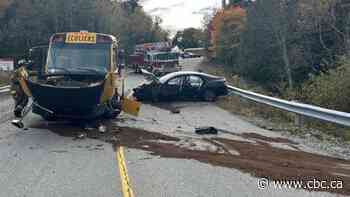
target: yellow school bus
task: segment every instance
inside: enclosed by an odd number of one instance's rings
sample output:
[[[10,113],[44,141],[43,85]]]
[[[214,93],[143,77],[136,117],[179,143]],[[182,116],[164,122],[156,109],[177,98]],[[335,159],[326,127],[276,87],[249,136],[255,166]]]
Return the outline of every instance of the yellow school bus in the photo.
[[[40,115],[46,120],[67,119],[90,119],[102,116],[110,118],[116,117],[123,109],[132,114],[137,115],[139,110],[139,104],[121,97],[123,95],[117,91],[122,81],[121,73],[117,65],[117,57],[118,43],[116,37],[110,35],[83,31],[81,32],[55,33],[51,38],[48,51],[46,63],[40,75],[31,76],[24,66],[20,68],[20,84],[23,90],[28,97],[32,97],[33,103],[33,113]]]

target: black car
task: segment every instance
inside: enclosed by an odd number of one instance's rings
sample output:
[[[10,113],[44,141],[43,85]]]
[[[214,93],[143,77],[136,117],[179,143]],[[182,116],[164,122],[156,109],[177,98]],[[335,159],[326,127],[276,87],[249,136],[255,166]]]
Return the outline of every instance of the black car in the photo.
[[[207,74],[198,72],[181,71],[168,74],[160,78],[159,79],[153,76],[152,79],[145,83],[134,89],[134,96],[137,100],[142,101],[160,101],[183,100],[202,100],[211,102],[216,100],[217,97],[227,95],[228,91],[225,82],[226,82],[225,78]]]

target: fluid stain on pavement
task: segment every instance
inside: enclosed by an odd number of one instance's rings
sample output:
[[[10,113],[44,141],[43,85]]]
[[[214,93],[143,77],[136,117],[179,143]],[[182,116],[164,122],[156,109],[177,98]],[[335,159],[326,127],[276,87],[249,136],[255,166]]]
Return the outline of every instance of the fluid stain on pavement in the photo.
[[[290,144],[294,148],[297,144],[287,139],[279,138],[273,138],[254,133],[232,134],[246,138],[251,141],[242,141],[222,138],[214,136],[204,136],[200,138],[204,142],[209,143],[219,148],[212,150],[195,149],[189,146],[195,146],[195,144],[189,145],[188,147],[181,145],[182,139],[140,129],[125,127],[119,127],[107,122],[107,132],[101,133],[96,129],[87,132],[87,137],[104,141],[112,144],[114,148],[121,146],[145,151],[152,155],[159,156],[163,158],[191,159],[216,166],[237,169],[250,174],[256,177],[261,177],[268,178],[272,180],[304,180],[302,181],[315,180],[330,181],[339,180],[343,181],[343,189],[329,189],[327,190],[317,189],[317,191],[324,191],[349,195],[350,193],[350,161],[330,157],[296,150],[283,149],[278,147],[274,147],[270,143]],[[50,124],[46,125],[36,125],[32,127],[47,129],[64,136],[74,137],[76,132],[84,132],[84,129],[68,124]],[[238,154],[232,154],[231,151],[238,152]]]

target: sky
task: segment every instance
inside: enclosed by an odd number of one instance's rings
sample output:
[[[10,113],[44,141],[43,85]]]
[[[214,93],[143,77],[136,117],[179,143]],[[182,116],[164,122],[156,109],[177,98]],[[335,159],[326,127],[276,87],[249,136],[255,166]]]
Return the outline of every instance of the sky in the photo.
[[[202,20],[205,13],[210,12],[215,8],[219,8],[221,4],[221,0],[141,0],[141,4],[146,12],[154,16],[158,16],[162,18],[163,22],[162,26],[166,29],[170,30],[174,34],[177,30],[181,30],[190,27],[194,27],[198,28],[202,27]]]

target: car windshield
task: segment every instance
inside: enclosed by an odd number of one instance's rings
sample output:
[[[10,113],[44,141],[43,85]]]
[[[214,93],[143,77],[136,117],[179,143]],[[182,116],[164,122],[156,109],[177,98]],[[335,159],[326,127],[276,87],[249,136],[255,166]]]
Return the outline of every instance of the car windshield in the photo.
[[[51,46],[49,54],[48,61],[48,72],[55,72],[58,70],[61,72],[86,72],[86,71],[94,73],[106,73],[110,64],[110,44],[72,44],[56,43]]]
[[[178,59],[178,57],[177,53],[160,53],[162,54],[157,54],[156,57],[157,60],[174,60]]]

